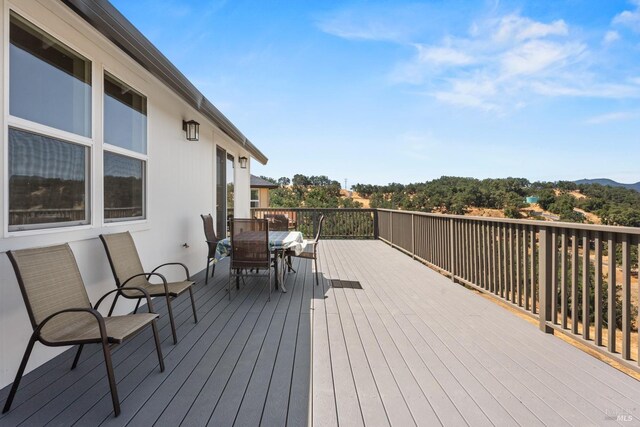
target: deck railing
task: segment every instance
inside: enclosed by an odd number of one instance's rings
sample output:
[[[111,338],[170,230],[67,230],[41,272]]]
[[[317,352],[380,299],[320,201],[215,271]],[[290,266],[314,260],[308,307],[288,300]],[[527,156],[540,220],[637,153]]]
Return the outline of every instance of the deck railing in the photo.
[[[377,238],[376,229],[376,214],[375,209],[358,209],[342,208],[338,209],[322,208],[251,208],[251,216],[262,219],[267,215],[282,214],[289,219],[290,227],[302,231],[305,236],[312,237],[316,235],[318,223],[321,215],[326,217],[323,227],[323,238],[336,239],[372,239]]]
[[[538,319],[540,329],[546,332],[561,332],[603,354],[612,355],[625,365],[638,371],[638,356],[640,344],[638,340],[638,252],[640,248],[640,229],[634,228],[522,220],[470,217],[377,209],[379,238],[415,258],[449,276],[455,281],[474,288],[501,300],[505,303]]]

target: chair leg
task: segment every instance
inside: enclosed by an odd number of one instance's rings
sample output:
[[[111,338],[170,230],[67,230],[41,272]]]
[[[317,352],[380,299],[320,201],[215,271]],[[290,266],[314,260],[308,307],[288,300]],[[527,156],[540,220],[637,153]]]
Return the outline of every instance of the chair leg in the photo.
[[[169,315],[172,332],[173,337],[174,345],[177,344],[177,336],[174,318],[173,315],[172,307],[171,302],[171,297],[168,295],[166,295],[167,306]]]
[[[278,261],[278,257],[276,253],[276,256],[274,264],[275,283],[275,289],[278,290],[279,288],[278,280],[279,276]]]
[[[138,299],[137,303],[133,312],[133,314],[136,314],[139,307],[140,306],[141,298],[138,298]]]
[[[209,284],[208,283],[208,282],[209,274],[208,276],[209,270],[209,266],[210,258],[207,258],[206,272],[205,277],[205,285]]]
[[[315,276],[316,286],[320,285],[319,284],[318,272],[317,261],[317,257],[315,258],[314,259],[315,272]]]
[[[217,264],[213,264],[212,267],[212,271],[211,278],[215,277],[214,276],[216,265]]]
[[[116,418],[120,413],[120,406],[114,374],[110,350],[109,346],[105,339],[102,343],[103,350],[105,362],[109,383],[114,411]]]
[[[157,323],[155,319],[154,319],[151,324],[155,342],[157,353],[157,354],[159,361],[160,371],[164,373],[165,367],[163,357],[160,344],[158,331],[157,328]]]
[[[18,388],[29,358],[34,346],[35,342],[35,335],[32,334],[27,346],[20,365],[8,397],[5,403],[2,413],[8,412],[10,408]]]
[[[233,269],[230,268],[229,271],[228,287],[227,289],[229,300],[231,300],[231,285],[233,278]]]
[[[192,307],[194,319],[194,323],[197,323],[198,321],[197,315],[196,312],[196,308],[193,293],[192,287],[189,287],[189,291]]]
[[[268,301],[272,300],[271,299],[272,283],[272,277],[271,268],[269,268],[269,294]]]
[[[116,294],[113,301],[109,311],[108,313],[108,317],[111,317],[112,314],[116,305],[117,300],[121,294],[117,293]]]
[[[72,365],[71,370],[74,370],[77,366],[77,364],[80,358],[81,353],[83,349],[84,344],[80,344],[78,348]]]

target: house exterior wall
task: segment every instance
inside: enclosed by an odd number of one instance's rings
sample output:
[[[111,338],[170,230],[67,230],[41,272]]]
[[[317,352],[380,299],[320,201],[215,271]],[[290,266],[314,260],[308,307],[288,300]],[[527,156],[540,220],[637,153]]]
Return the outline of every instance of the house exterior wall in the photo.
[[[70,242],[92,303],[115,286],[105,253],[98,235],[129,230],[133,235],[145,270],[170,260],[185,263],[193,274],[205,268],[206,251],[200,214],[215,213],[215,145],[225,149],[237,159],[241,156],[250,157],[245,151],[78,16],[60,2],[52,0],[0,0],[3,15],[0,24],[0,41],[3,51],[1,56],[0,113],[3,136],[0,142],[0,170],[2,178],[0,188],[0,222],[2,226],[0,243],[0,388],[12,382],[32,330],[13,270],[5,251]],[[90,190],[91,224],[82,226],[13,232],[7,230],[7,149],[8,127],[13,119],[8,116],[8,74],[9,12],[11,8],[29,21],[90,60],[92,64],[92,133],[90,151]],[[147,97],[148,153],[146,180],[146,206],[147,216],[145,220],[105,224],[103,216],[102,166],[103,162],[102,130],[103,70],[107,70]],[[250,212],[249,167],[242,169],[238,165],[235,169],[235,217],[248,217]],[[66,349],[37,344],[27,368],[28,372]],[[187,141],[181,125],[183,120],[194,119],[200,123],[200,140],[196,142]],[[120,300],[116,313],[131,312],[134,301]],[[166,270],[168,279],[180,279],[180,270]],[[109,300],[102,307],[109,307]]]
[[[269,208],[270,201],[269,198],[269,192],[270,190],[266,188],[260,188],[259,190],[259,194],[260,208]]]

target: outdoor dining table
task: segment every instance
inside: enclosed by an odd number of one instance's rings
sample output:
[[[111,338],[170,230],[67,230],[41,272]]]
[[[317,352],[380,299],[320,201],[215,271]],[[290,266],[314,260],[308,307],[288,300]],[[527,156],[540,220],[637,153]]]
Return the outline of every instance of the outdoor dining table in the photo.
[[[269,231],[269,244],[271,252],[281,259],[284,264],[285,252],[289,251],[298,255],[305,249],[305,243],[302,232],[296,231]],[[217,243],[214,262],[217,262],[231,254],[232,247],[230,238],[226,238],[221,240]],[[278,273],[278,262],[275,263],[276,273],[276,289],[279,281],[282,292],[287,292],[284,284],[284,280],[280,280]],[[284,265],[282,267],[282,276],[284,276]]]

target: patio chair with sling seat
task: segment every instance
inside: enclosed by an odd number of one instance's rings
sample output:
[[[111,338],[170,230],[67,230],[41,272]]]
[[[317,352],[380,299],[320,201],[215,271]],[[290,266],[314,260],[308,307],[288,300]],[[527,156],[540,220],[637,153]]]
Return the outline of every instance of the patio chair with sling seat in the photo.
[[[271,296],[272,278],[271,267],[274,261],[270,248],[269,241],[269,222],[265,219],[239,219],[235,218],[231,220],[231,245],[229,281],[228,291],[230,299],[232,279],[235,278],[238,286],[237,278],[246,276],[243,272],[254,270],[257,272],[261,269],[266,269],[267,273],[262,275],[268,277],[269,283],[269,301]]]
[[[205,280],[205,285],[208,285],[209,271],[210,264],[212,264],[212,269],[211,278],[214,278],[216,264],[211,262],[215,260],[216,247],[220,240],[217,236],[215,232],[213,222],[213,218],[211,214],[206,215],[200,215],[203,221],[204,230],[206,241],[208,248],[206,269]]]
[[[149,313],[104,317],[97,309],[105,297],[113,293],[123,294],[125,290],[121,288],[113,290],[101,297],[92,307],[74,256],[68,244],[49,247],[6,252],[15,272],[20,289],[33,329],[15,379],[4,407],[3,413],[9,411],[35,343],[39,342],[47,346],[58,346],[79,345],[71,369],[76,369],[84,344],[96,343],[101,344],[105,362],[115,416],[120,415],[120,406],[111,357],[111,347],[136,334],[148,325],[152,327],[160,370],[164,372],[164,365],[156,323],[157,314],[153,310],[153,305],[149,294],[144,288],[129,286],[127,291],[145,299],[148,305]]]
[[[305,240],[305,250],[299,254],[296,255],[295,252],[289,251],[286,252],[286,255],[300,258],[309,259],[314,261],[315,277],[315,281],[317,286],[319,284],[318,271],[317,261],[318,255],[318,246],[319,242],[322,232],[323,225],[325,220],[325,216],[321,215],[318,222],[317,230],[315,238],[312,240]]]
[[[194,282],[190,280],[189,270],[184,264],[176,262],[165,263],[157,267],[150,272],[145,272],[139,257],[133,238],[129,232],[124,232],[100,236],[107,254],[112,271],[117,287],[123,289],[123,292],[117,294],[110,310],[111,313],[119,296],[131,299],[138,299],[134,313],[136,312],[141,301],[139,293],[128,291],[129,287],[138,287],[144,289],[153,297],[166,297],[167,306],[174,344],[177,344],[177,336],[171,301],[187,291],[190,295],[194,321],[198,322],[192,288]],[[164,275],[157,272],[160,268],[167,266],[180,266],[184,269],[186,276],[184,281],[168,282]],[[152,276],[160,279],[162,283],[156,284],[149,281]]]

